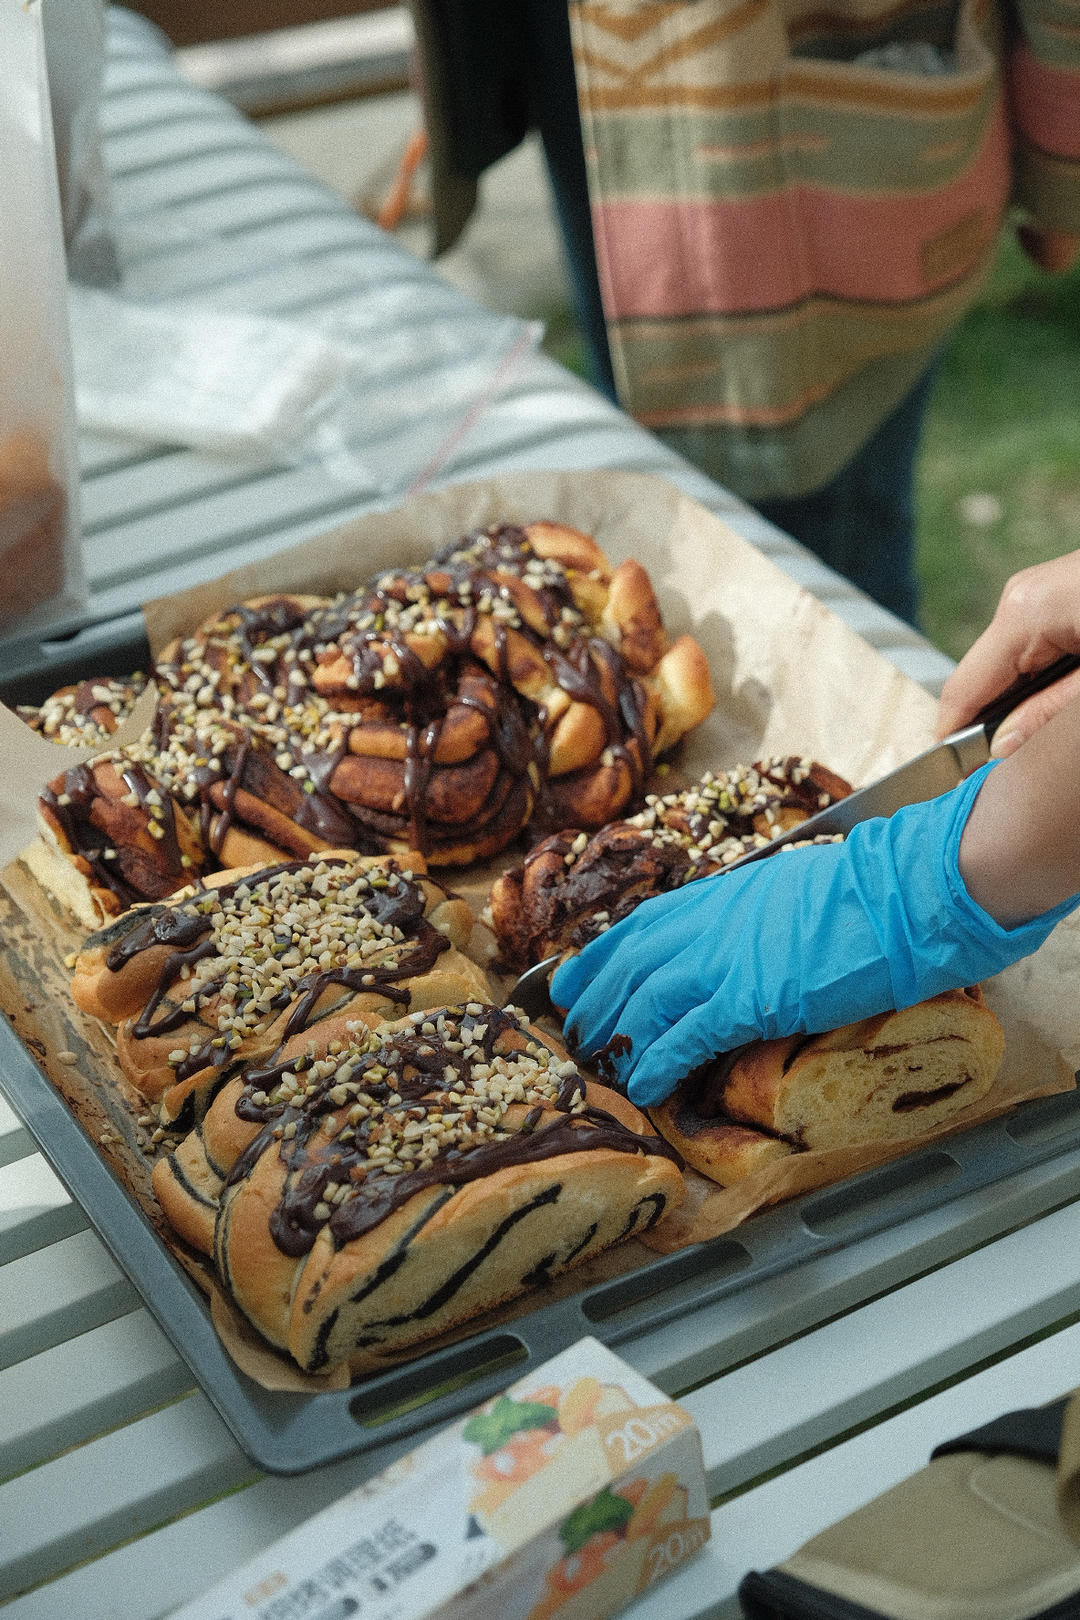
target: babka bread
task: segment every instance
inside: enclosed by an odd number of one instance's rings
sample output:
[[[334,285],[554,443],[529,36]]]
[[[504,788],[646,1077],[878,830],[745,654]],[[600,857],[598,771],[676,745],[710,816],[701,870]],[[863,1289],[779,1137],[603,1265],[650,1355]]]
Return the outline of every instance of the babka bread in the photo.
[[[188,1243],[213,1256],[224,1292],[267,1340],[314,1373],[347,1361],[355,1372],[369,1370],[653,1224],[684,1195],[677,1157],[628,1101],[588,1081],[514,1010],[475,1001],[414,1013],[373,1033],[342,1015],[292,1037],[269,1067],[243,1070],[221,1089],[200,1125],[154,1167],[153,1188],[168,1219]]]
[[[154,1104],[162,1127],[197,1119],[226,1074],[245,1064],[270,1060],[284,1042],[313,1030],[322,1019],[339,1014],[364,1027],[452,999],[491,995],[487,975],[466,953],[475,921],[467,903],[424,874],[422,858],[414,857],[416,871],[388,857],[365,857],[342,851],[299,862],[218,874],[160,904],[134,908],[87,940],[75,963],[71,995],[80,1009],[117,1026],[117,1056],[124,1073],[145,1099]]]
[[[1004,1052],[1004,1033],[978,987],[947,992],[903,1010],[889,1012],[813,1036],[800,1035],[754,1043],[718,1057],[684,1080],[665,1102],[649,1110],[654,1125],[696,1170],[726,1186],[785,1154],[808,1149],[830,1149],[907,1140],[930,1131],[982,1100],[995,1080]]]
[[[669,646],[648,576],[632,559],[614,569],[591,537],[556,523],[500,526],[467,537],[418,568],[389,572],[338,600],[282,594],[240,603],[165,648],[152,673],[162,696],[152,730],[138,743],[50,781],[41,803],[44,836],[78,873],[102,919],[141,899],[158,899],[197,875],[258,860],[303,857],[328,847],[397,854],[419,849],[431,865],[461,864],[497,853],[528,824],[596,828],[640,801],[653,761],[707,714],[714,698],[704,653],[689,635]],[[142,851],[138,862],[123,853],[132,842]]]
[[[16,712],[31,728],[52,741],[74,747],[105,745],[125,717],[131,712],[146,686],[146,675],[140,671],[126,677],[100,676],[60,688],[40,705],[17,705]]]
[[[641,901],[717,871],[851,792],[850,785],[823,765],[804,758],[778,756],[727,771],[708,772],[689,789],[664,795],[648,794],[644,811],[611,823],[592,836],[576,825],[536,844],[520,862],[498,877],[489,896],[489,915],[498,940],[500,957],[510,971],[519,971],[557,952],[579,950],[592,938],[629,914]]]

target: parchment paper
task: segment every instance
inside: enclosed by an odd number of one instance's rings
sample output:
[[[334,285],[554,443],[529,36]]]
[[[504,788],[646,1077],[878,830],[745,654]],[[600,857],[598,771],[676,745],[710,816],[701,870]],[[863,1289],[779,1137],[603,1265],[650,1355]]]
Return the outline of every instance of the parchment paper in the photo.
[[[285,589],[327,594],[350,589],[382,568],[418,563],[471,529],[497,522],[560,519],[593,534],[614,562],[635,556],[651,574],[670,634],[692,630],[709,658],[718,699],[714,713],[679,747],[672,781],[776,752],[812,755],[860,786],[931,743],[936,702],[720,520],[661,480],[632,474],[535,472],[508,475],[413,498],[398,511],[373,514],[185,593],[152,602],[144,609],[152,650],[241,598]],[[1075,991],[1080,963],[1080,923],[1074,917],[1061,924],[1037,954],[986,985],[987,998],[1005,1027],[1007,1044],[1003,1073],[982,1105],[957,1117],[953,1128],[998,1114],[1021,1100],[1070,1088],[1080,1060],[1080,1006]],[[79,1111],[103,1088],[115,1097],[124,1093],[105,1033],[66,1001],[42,1021],[22,1011],[19,954],[31,955],[43,990],[64,978],[63,954],[79,944],[79,933],[38,895],[23,868],[2,873],[11,897],[0,924],[9,939],[0,995],[24,1038],[69,1101],[75,1074],[84,1074]],[[690,1172],[687,1205],[649,1236],[650,1246],[667,1250],[728,1230],[758,1208],[909,1150],[910,1143],[887,1148],[797,1154],[725,1191]],[[9,863],[34,833],[37,787],[76,756],[41,740],[12,718],[0,727],[0,791],[6,790],[0,834],[0,862]],[[513,847],[487,866],[439,874],[480,908],[494,874],[521,852]],[[152,1207],[147,1174],[138,1170],[132,1148],[137,1132],[110,1125],[124,1142],[101,1145],[118,1171]],[[633,1244],[607,1258],[613,1275],[647,1259],[645,1251]],[[599,1280],[596,1263],[555,1283],[559,1295]],[[549,1300],[546,1290],[497,1315],[504,1320]],[[68,1061],[56,1061],[56,1041],[63,1041]]]

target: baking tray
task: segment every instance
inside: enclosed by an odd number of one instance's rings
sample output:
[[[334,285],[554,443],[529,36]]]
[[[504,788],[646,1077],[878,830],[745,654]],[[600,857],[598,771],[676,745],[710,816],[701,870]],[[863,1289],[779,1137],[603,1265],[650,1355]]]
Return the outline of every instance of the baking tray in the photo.
[[[844,1248],[858,1253],[858,1264],[842,1298],[803,1275],[803,1328],[1073,1198],[1080,1168],[1080,1090],[1020,1105],[1014,1112],[756,1216],[727,1236],[649,1261],[638,1269],[536,1309],[340,1391],[304,1395],[268,1391],[238,1370],[217,1336],[206,1299],[168,1249],[14,1031],[0,1020],[0,1085],[46,1158],[85,1213],[245,1452],[264,1470],[290,1475],[357,1453],[369,1453],[373,1468],[382,1467],[424,1430],[440,1425],[502,1389],[511,1375],[520,1377],[587,1333],[634,1359],[634,1343],[675,1321],[698,1377],[713,1376],[749,1352],[743,1316],[714,1309],[735,1298],[761,1305],[760,1340],[773,1343],[792,1329],[769,1283]],[[945,1215],[930,1228],[926,1218],[936,1210]]]
[[[47,633],[4,639],[0,644],[0,697],[7,706],[40,702],[61,686],[83,679],[89,670],[96,675],[126,675],[149,666],[150,650],[141,613],[86,625],[63,636],[51,636]]]
[[[558,1295],[536,1291],[522,1302],[522,1314],[482,1321],[471,1335],[339,1392],[300,1394],[268,1391],[242,1372],[223,1349],[202,1294],[14,1030],[0,1019],[0,1083],[47,1159],[73,1195],[245,1452],[264,1470],[293,1474],[359,1452],[374,1471],[429,1430],[489,1396],[587,1333],[612,1346],[673,1394],[795,1334],[1074,1198],[1080,1172],[1080,1093],[1070,1092],[1023,1105],[1008,1114],[751,1218],[733,1233],[662,1258],[651,1254],[636,1269],[599,1280],[586,1268],[569,1276]],[[7,702],[32,701],[86,672],[146,667],[141,622],[94,626],[68,640],[0,649],[0,691]]]

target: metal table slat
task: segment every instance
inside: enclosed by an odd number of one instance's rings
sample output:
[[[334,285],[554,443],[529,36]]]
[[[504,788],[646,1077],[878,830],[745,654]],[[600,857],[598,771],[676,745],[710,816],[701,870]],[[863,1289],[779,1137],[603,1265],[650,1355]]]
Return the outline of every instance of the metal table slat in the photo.
[[[115,1265],[95,1235],[86,1229],[6,1264],[0,1272],[0,1369],[16,1363],[134,1309],[140,1302],[133,1286]]]
[[[106,1431],[115,1429],[193,1390],[190,1372],[145,1309],[136,1309],[0,1371],[0,1480],[46,1461],[73,1446],[82,1445]]]
[[[136,53],[141,61],[147,54],[157,52],[167,57],[171,56],[172,48],[165,35],[139,14],[120,6],[110,6],[106,12],[106,23],[109,46],[109,60],[110,64],[130,52]]]
[[[122,575],[121,560],[110,555],[109,549],[99,558],[91,545],[96,534],[130,533],[130,526],[157,519],[171,510],[185,511],[189,500],[217,499],[252,483],[252,464],[165,446],[150,455],[140,446],[142,461],[102,472],[86,479],[82,495],[83,530],[90,562],[90,578],[95,587]],[[143,571],[132,558],[123,559],[132,574]],[[265,474],[267,478],[282,477],[279,468]],[[181,534],[180,556],[189,537]],[[196,545],[202,537],[190,536]]]
[[[221,109],[216,117],[179,118],[106,136],[102,144],[109,172],[124,184],[175,163],[199,160],[209,154],[226,155],[265,148],[256,131],[237,116],[228,116],[228,109]]]
[[[4,1099],[0,1095],[0,1166],[5,1166],[36,1152],[35,1144],[18,1117]]]
[[[354,490],[330,483],[321,468],[303,466],[277,471],[190,500],[181,508],[163,509],[112,527],[106,533],[87,535],[84,557],[96,609],[110,616],[153,595],[168,594],[250,558],[265,555],[292,539],[330,527],[359,509],[365,493],[369,505],[378,488]],[[171,560],[166,567],[160,563],[163,555]]]
[[[341,1463],[293,1480],[265,1477],[246,1488],[163,1526],[145,1538],[118,1547],[97,1562],[77,1568],[47,1586],[11,1603],[4,1620],[54,1620],[62,1613],[83,1620],[116,1620],[119,1614],[134,1620],[156,1620],[226,1575],[228,1571],[362,1481],[363,1474],[355,1464]]]
[[[310,207],[301,215],[295,212],[267,223],[260,221],[228,236],[206,237],[189,244],[148,240],[143,251],[125,256],[125,288],[133,298],[167,298],[176,294],[192,298],[217,298],[218,289],[250,277],[253,262],[270,271],[276,264],[315,263],[324,254],[355,246],[354,220],[327,206],[324,198],[312,197]]]
[[[233,191],[224,201],[214,194],[204,195],[193,189],[193,194],[121,222],[125,243],[130,242],[134,232],[136,252],[140,238],[134,227],[152,244],[158,231],[163,232],[156,239],[159,247],[162,240],[185,245],[185,239],[228,237],[255,225],[295,219],[297,210],[309,211],[312,201],[313,183],[299,181],[287,172],[279,172],[273,182],[258,184],[253,182]],[[333,207],[328,195],[325,200],[328,211]]]
[[[151,217],[211,198],[228,211],[233,197],[253,187],[266,188],[288,183],[288,177],[282,175],[280,157],[276,152],[243,142],[233,150],[205,154],[178,167],[163,166],[130,175],[118,175],[112,184],[111,196],[118,218],[123,222]]]
[[[0,1266],[85,1228],[86,1221],[79,1206],[72,1199],[63,1185],[39,1155],[34,1155],[16,1160],[0,1169]]]
[[[374,310],[379,305],[378,280],[382,274],[392,281],[396,302],[399,294],[401,267],[392,262],[397,255],[361,241],[282,260],[253,272],[245,284],[233,277],[217,286],[206,301],[218,307],[282,318],[301,318],[321,331],[366,334],[388,341],[390,334],[378,331]],[[407,335],[418,339],[425,327],[436,331],[441,324],[444,347],[449,347],[454,333],[444,330],[447,320],[460,327],[466,318],[473,322],[475,312],[458,293],[447,287],[441,308],[425,309],[418,325],[421,330]],[[357,291],[373,284],[372,309],[366,308]],[[417,287],[423,287],[426,301],[431,289],[427,279],[416,275]],[[459,359],[464,358],[460,335],[455,349]],[[414,261],[403,268],[412,273]]]
[[[175,1514],[237,1488],[254,1477],[251,1463],[239,1452],[203,1395],[195,1394],[44,1464],[0,1486],[0,1523],[5,1524],[4,1561],[0,1574],[0,1601],[54,1573],[113,1548],[117,1543],[150,1530]]]
[[[107,92],[102,102],[99,121],[102,136],[106,142],[139,129],[156,129],[180,122],[199,123],[207,114],[207,102],[193,102],[190,86],[177,82],[174,75],[168,88],[156,84],[142,96],[138,92],[122,95]],[[214,119],[230,119],[233,112],[218,99],[212,102]],[[106,78],[112,80],[111,68]]]
[[[133,94],[144,94],[159,90],[168,91],[176,86],[177,76],[168,46],[151,56],[136,44],[133,49],[114,51],[110,43],[105,75],[105,97],[112,102]],[[207,97],[208,106],[212,98]]]
[[[706,1461],[712,1495],[724,1494],[861,1424],[888,1406],[923,1396],[927,1390],[1022,1341],[1055,1317],[1080,1316],[1080,1207],[1070,1206],[968,1257],[961,1287],[948,1266],[870,1303],[860,1313],[860,1334],[874,1356],[851,1356],[849,1321],[836,1321],[774,1351],[769,1359],[773,1384],[784,1391],[784,1433],[776,1436],[776,1390],[763,1386],[756,1362],[733,1370],[683,1400],[706,1437]]]

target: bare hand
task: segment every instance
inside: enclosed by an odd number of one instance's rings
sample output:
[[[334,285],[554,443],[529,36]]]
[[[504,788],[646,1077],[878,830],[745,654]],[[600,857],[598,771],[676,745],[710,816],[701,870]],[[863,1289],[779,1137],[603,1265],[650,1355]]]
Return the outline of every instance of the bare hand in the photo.
[[[1040,670],[1064,653],[1080,653],[1080,550],[1024,570],[1009,578],[991,623],[970,649],[943,687],[938,716],[937,733],[942,737],[970,723],[976,713],[1021,675]],[[1076,671],[1020,705],[1003,721],[993,740],[992,752],[999,758],[1010,754],[1080,692],[1080,671]]]

